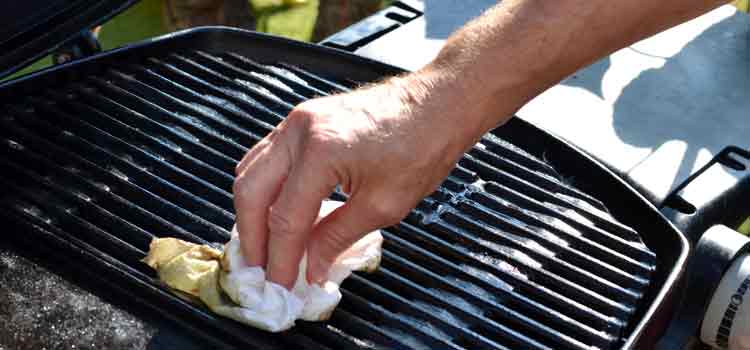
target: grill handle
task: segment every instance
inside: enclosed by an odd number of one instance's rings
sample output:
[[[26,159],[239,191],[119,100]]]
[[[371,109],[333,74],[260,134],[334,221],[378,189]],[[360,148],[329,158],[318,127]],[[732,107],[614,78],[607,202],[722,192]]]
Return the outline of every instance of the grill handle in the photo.
[[[746,200],[750,194],[750,151],[736,146],[729,146],[722,150],[710,161],[681,184],[661,203],[660,210],[679,229],[685,234],[692,244],[695,244],[712,225],[721,224],[734,228],[739,227],[750,211],[750,202]]]
[[[91,30],[86,29],[82,31],[74,38],[54,52],[52,54],[52,62],[57,65],[66,63],[99,53],[103,50],[98,39],[99,26]]]

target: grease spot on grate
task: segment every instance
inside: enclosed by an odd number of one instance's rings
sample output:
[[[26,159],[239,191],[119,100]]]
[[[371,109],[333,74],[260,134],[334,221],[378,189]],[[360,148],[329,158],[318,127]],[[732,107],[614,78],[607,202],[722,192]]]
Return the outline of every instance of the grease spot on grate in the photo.
[[[484,309],[476,305],[459,296],[444,290],[436,289],[433,288],[429,290],[434,293],[438,297],[443,300],[470,314],[481,315],[484,313]]]
[[[262,95],[275,100],[279,101],[283,101],[283,100],[265,88],[255,83],[240,79],[235,79],[236,82]]]
[[[181,146],[167,138],[163,136],[155,136],[156,139],[161,143],[170,148],[174,151],[177,152],[181,152],[183,151]]]
[[[402,330],[385,326],[387,327],[382,327],[383,332],[387,334],[391,337],[408,346],[408,349],[417,350],[432,350],[432,348],[419,339],[414,336],[403,331]]]
[[[483,280],[497,288],[502,289],[508,291],[512,291],[514,287],[498,277],[492,273],[475,267],[474,266],[462,264],[460,267],[466,273]],[[511,271],[515,268],[510,265],[500,261],[498,266],[504,266],[501,268]]]
[[[24,150],[25,148],[23,145],[15,141],[9,139],[5,139],[4,141],[11,149],[19,151]]]
[[[211,95],[203,95],[203,97],[213,103],[235,112],[238,113],[243,114],[244,112],[240,107],[230,101],[223,98]],[[226,120],[226,118],[218,112],[214,111],[215,112],[208,115],[217,119]],[[200,106],[199,104],[191,103],[191,105],[196,105]],[[205,109],[211,109],[204,106]]]
[[[111,165],[108,165],[107,168],[108,171],[112,174],[121,179],[125,181],[129,181],[129,177],[123,172],[117,168]]]
[[[251,75],[281,89],[293,93],[294,91],[293,89],[282,82],[276,78],[266,74],[255,72],[250,72]]]
[[[480,298],[483,298],[491,302],[499,302],[494,293],[491,293],[485,289],[472,283],[455,276],[446,276],[445,278],[454,285],[458,286],[467,292],[467,293]],[[511,286],[503,281],[499,281],[502,282],[499,284],[500,288],[506,288]],[[467,265],[461,265],[464,266],[469,266]]]
[[[271,71],[286,78],[305,86],[309,86],[309,83],[292,72],[286,69],[274,66],[268,65],[264,66]]]
[[[442,320],[450,324],[460,328],[468,328],[468,324],[463,321],[449,311],[441,307],[425,302],[421,300],[417,300],[413,303],[425,310],[429,313],[436,316]]]

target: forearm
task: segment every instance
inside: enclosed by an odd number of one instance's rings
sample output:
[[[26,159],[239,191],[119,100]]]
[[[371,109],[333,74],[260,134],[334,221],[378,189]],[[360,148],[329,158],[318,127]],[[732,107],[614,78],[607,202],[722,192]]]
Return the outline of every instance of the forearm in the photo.
[[[416,75],[428,87],[425,94],[443,94],[461,114],[453,117],[461,117],[477,126],[473,132],[480,134],[505,121],[529,100],[577,70],[618,49],[706,12],[726,2],[714,0],[637,0],[623,1],[601,0],[506,0],[451,36],[437,58]]]

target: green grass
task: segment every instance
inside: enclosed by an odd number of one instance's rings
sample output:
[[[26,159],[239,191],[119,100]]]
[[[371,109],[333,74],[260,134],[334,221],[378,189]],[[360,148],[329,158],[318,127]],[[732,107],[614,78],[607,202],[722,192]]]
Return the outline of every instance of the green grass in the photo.
[[[308,0],[306,4],[293,6],[285,6],[256,13],[258,31],[269,33],[304,41],[310,41],[313,33],[318,12],[318,0]]]
[[[102,27],[99,37],[100,42],[104,50],[108,50],[114,48],[133,42],[164,34],[167,32],[162,23],[162,5],[160,0],[142,0],[125,12],[115,17],[104,25]]]

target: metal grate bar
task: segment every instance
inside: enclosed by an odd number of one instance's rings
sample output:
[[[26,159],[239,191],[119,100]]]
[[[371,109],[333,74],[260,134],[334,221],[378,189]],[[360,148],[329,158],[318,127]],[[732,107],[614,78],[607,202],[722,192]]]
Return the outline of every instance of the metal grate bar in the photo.
[[[610,248],[583,237],[582,233],[561,220],[557,218],[528,209],[520,207],[505,199],[485,192],[474,192],[470,194],[471,199],[487,208],[497,212],[512,216],[530,224],[551,232],[561,238],[572,248],[584,252],[590,256],[633,275],[642,276],[647,276],[652,272],[653,267],[637,261]],[[452,177],[445,182],[450,184],[449,187],[465,187],[468,185],[460,183]]]
[[[8,200],[16,209],[35,217],[48,225],[55,224],[66,230],[77,232],[85,239],[103,248],[106,253],[127,263],[135,265],[145,254],[142,250],[128,242],[123,241],[118,237],[110,234],[86,220],[77,216],[71,207],[54,196],[30,189],[27,184],[0,181],[11,197]],[[140,240],[136,237],[128,237],[128,240]],[[101,223],[107,227],[108,223]]]
[[[450,342],[450,337],[444,334],[438,335],[414,324],[408,322],[391,311],[362,297],[343,288],[341,291],[343,296],[339,306],[353,314],[368,315],[367,322],[377,325],[392,339],[402,344],[406,349],[413,345],[388,330],[394,329],[398,332],[411,335],[419,339],[419,343],[431,349],[459,349],[456,345]]]
[[[0,123],[4,127],[0,131],[9,139],[31,149],[38,154],[55,154],[50,160],[70,172],[89,179],[90,183],[101,191],[115,193],[124,198],[139,198],[139,205],[151,212],[161,216],[171,222],[177,223],[184,229],[190,232],[199,232],[210,241],[222,241],[228,238],[229,234],[226,230],[211,223],[187,210],[169,202],[162,198],[130,182],[124,180],[90,160],[51,143],[45,139],[39,137],[10,123],[7,119],[2,119]]]
[[[383,328],[375,324],[368,319],[370,315],[361,315],[368,317],[367,321],[343,308],[337,308],[333,313],[329,322],[336,327],[341,329],[356,339],[362,339],[371,344],[387,349],[409,349],[408,345],[404,344],[404,340],[397,337],[384,331]]]
[[[588,196],[562,182],[556,177],[539,172],[533,171],[511,161],[502,158],[479,147],[475,147],[468,152],[477,159],[483,161],[492,166],[521,178],[529,180],[531,183],[555,194],[560,200],[557,204],[561,205],[565,207],[578,209],[583,216],[594,222],[599,226],[606,230],[618,232],[619,236],[637,241],[641,240],[636,232],[630,228],[614,220],[609,213],[590,203],[598,203],[600,202],[590,200]]]
[[[239,123],[250,123],[247,127],[251,130],[258,128],[271,128],[275,125],[284,120],[284,116],[273,111],[259,101],[263,96],[258,97],[258,92],[254,90],[238,84],[233,84],[229,87],[222,86],[217,87],[204,80],[197,77],[171,64],[152,57],[148,61],[148,65],[140,69],[151,71],[160,74],[166,79],[183,86],[188,86],[193,90],[197,92],[212,96],[216,95],[222,97],[238,106],[248,114],[249,118],[237,121]]]
[[[582,268],[587,273],[591,272],[605,276],[613,282],[628,288],[641,289],[646,287],[648,283],[644,278],[630,274],[594,258],[588,254],[574,248],[571,248],[567,240],[539,227],[529,224],[524,215],[518,215],[495,210],[474,199],[481,194],[469,189],[469,194],[463,191],[454,196],[454,192],[448,195],[454,207],[461,212],[476,218],[494,228],[493,233],[500,237],[500,241],[505,241],[521,250],[528,250],[530,254],[542,260],[553,259],[561,259],[561,267]],[[570,270],[562,273],[570,273]]]
[[[433,308],[437,307],[442,309],[439,314],[432,316],[445,320],[449,320],[452,324],[457,325],[476,333],[473,337],[482,336],[510,347],[536,348],[545,346],[540,343],[486,317],[480,312],[473,312],[458,305],[452,304],[442,296],[450,294],[438,288],[441,286],[433,281],[426,285],[421,285],[409,279],[409,275],[420,272],[411,271],[402,274],[385,267],[371,276],[367,276],[366,280],[371,284],[378,285],[386,285],[399,284],[398,292],[413,303],[421,303],[421,305],[427,305]],[[459,297],[466,306],[469,302],[457,295],[450,296],[458,301]],[[479,346],[475,344],[468,348]],[[390,265],[392,260],[387,260]],[[400,270],[399,266],[394,269]],[[464,343],[468,342],[465,338]],[[428,289],[430,285],[434,286]]]
[[[123,198],[94,184],[89,180],[67,169],[60,167],[48,160],[24,147],[22,149],[12,148],[10,139],[2,139],[3,146],[9,146],[0,148],[0,154],[10,161],[23,165],[25,171],[34,171],[37,177],[49,177],[55,181],[48,183],[56,189],[55,193],[69,196],[69,198],[76,197],[86,202],[94,202],[106,208],[111,212],[116,212],[125,219],[151,232],[174,232],[175,236],[182,239],[202,244],[207,242],[201,238],[166,220],[128,202]]]
[[[557,218],[515,205],[505,199],[485,192],[450,175],[441,187],[450,190],[450,198],[456,202],[471,201],[485,209],[501,215],[506,215],[519,220],[510,222],[511,226],[515,225],[524,232],[532,231],[531,235],[539,237],[544,240],[563,247],[563,249],[573,249],[579,252],[585,252],[584,256],[589,256],[597,261],[605,269],[614,269],[613,273],[625,273],[630,277],[638,280],[643,279],[638,276],[649,276],[653,268],[602,245],[587,239],[577,230]],[[640,282],[635,285],[645,285]]]
[[[90,81],[101,95],[113,99],[126,108],[138,113],[139,116],[145,116],[155,124],[172,134],[177,135],[182,142],[179,146],[185,145],[185,141],[201,149],[217,161],[222,163],[215,166],[233,170],[236,159],[216,149],[228,144],[217,138],[189,121],[161,107],[126,90],[110,81],[91,76]],[[240,149],[236,149],[232,153],[238,156],[242,153]]]
[[[158,89],[164,88],[175,92],[177,87],[184,91],[183,96],[187,94],[186,100],[199,100],[211,102],[222,106],[231,111],[226,115],[211,112],[207,114],[219,120],[234,123],[249,131],[262,134],[269,131],[282,120],[283,116],[267,108],[259,101],[258,92],[234,83],[231,88],[214,86],[168,63],[152,58],[148,67],[136,66],[129,67],[139,76],[146,79]]]
[[[550,175],[542,171],[535,171],[513,161],[502,157],[487,150],[483,143],[478,143],[467,152],[477,159],[487,163],[497,169],[527,180],[531,183],[547,191],[561,193],[589,203],[589,197],[580,191],[560,181],[558,177]],[[621,225],[616,227],[629,231],[627,234],[634,234],[635,232]],[[602,211],[597,207],[591,205],[593,211]],[[610,215],[606,213],[603,215]],[[611,221],[605,220],[609,223]]]
[[[488,181],[480,178],[481,174],[487,175],[492,173],[492,168],[480,162],[472,163],[464,158],[454,170],[453,174],[458,178],[470,178],[474,179],[471,183],[482,180],[483,189],[489,193],[505,199],[515,204],[559,219],[581,232],[586,238],[619,251],[634,259],[651,265],[655,264],[655,256],[643,246],[642,242],[631,242],[604,230],[589,222],[574,209],[564,208],[548,201],[544,198],[538,199],[531,194],[522,192],[516,187],[520,182],[523,187],[523,180],[511,178],[511,183],[504,183],[499,175],[489,175],[495,178]],[[541,196],[545,197],[544,191],[531,188]],[[480,171],[474,172],[472,168],[478,168]],[[471,167],[466,169],[465,165]],[[526,186],[528,190],[531,186]]]
[[[296,66],[285,63],[279,63],[277,64],[272,64],[271,66],[287,70],[307,81],[309,84],[314,86],[323,91],[330,93],[345,92],[350,90],[349,88],[325,78],[318,74],[314,74]]]
[[[550,165],[529,154],[522,149],[490,133],[483,136],[480,140],[480,144],[493,153],[499,156],[514,162],[531,170],[541,172],[553,177],[559,177],[559,175],[555,169]],[[603,210],[607,209],[601,204],[595,204]],[[599,201],[594,199],[593,203],[600,203]]]
[[[232,65],[241,71],[254,71],[266,74],[272,76],[281,81],[285,84],[292,87],[302,95],[308,98],[327,95],[326,92],[315,87],[307,81],[301,78],[290,71],[282,68],[268,65],[263,65],[254,61],[249,58],[232,53],[227,53],[216,56],[212,56],[202,51],[196,51],[209,56],[214,57]]]
[[[407,276],[416,283],[435,286],[441,289],[460,296],[477,304],[480,308],[497,311],[493,314],[499,319],[490,318],[501,324],[513,324],[524,329],[527,335],[534,336],[536,340],[542,343],[550,342],[562,347],[574,349],[588,348],[578,341],[534,320],[523,314],[507,308],[501,303],[495,303],[487,296],[481,296],[469,293],[458,284],[452,283],[436,273],[440,268],[427,269],[417,265],[409,260],[400,258],[389,251],[384,251],[383,260],[389,262],[389,266],[395,273]]]
[[[470,232],[474,234],[475,239],[479,246],[484,247],[483,251],[499,254],[515,261],[517,267],[524,266],[523,271],[533,275],[540,273],[547,277],[555,279],[568,286],[576,285],[596,293],[605,298],[631,306],[638,298],[637,293],[620,287],[607,280],[559,259],[554,256],[554,252],[548,250],[535,241],[508,237],[506,233],[494,227],[491,228],[466,214],[451,208],[445,210],[441,216],[445,222],[450,224],[445,228],[454,227],[462,227],[464,232]]]
[[[470,170],[476,171],[486,181],[493,181],[513,187],[516,190],[540,201],[547,202],[566,208],[577,210],[582,215],[586,213],[585,217],[599,225],[608,221],[600,216],[592,213],[589,209],[572,202],[561,199],[560,197],[533,184],[526,180],[500,170],[468,154],[458,163]],[[625,242],[642,244],[639,236],[628,230],[624,231],[610,232]],[[649,252],[644,247],[643,252]]]
[[[455,343],[454,339],[460,338],[464,340],[464,345],[471,344],[471,347],[494,348],[502,348],[502,346],[472,331],[467,327],[455,323],[458,319],[441,317],[433,314],[434,310],[428,309],[423,305],[415,304],[413,300],[408,300],[386,288],[381,286],[385,285],[390,286],[401,294],[415,286],[404,279],[399,280],[395,278],[394,274],[384,267],[379,274],[392,277],[378,283],[372,282],[370,276],[365,278],[355,274],[348,279],[343,288],[355,290],[370,300],[379,304],[397,315],[405,315],[408,319],[407,323],[413,323],[419,328],[421,322],[426,322],[421,326],[428,331],[434,327],[439,329],[435,333],[442,333],[449,334],[450,341]],[[441,334],[440,338],[448,338]]]
[[[182,70],[215,86],[219,86],[244,88],[245,92],[250,94],[269,109],[283,117],[295,106],[283,100],[272,91],[252,81],[240,80],[232,80],[215,71],[196,63],[192,60],[184,56],[176,54],[172,54],[167,58],[167,62]]]
[[[87,115],[92,116],[85,120],[81,119],[80,122],[89,124],[112,135],[128,144],[132,145],[140,151],[149,156],[172,165],[175,169],[198,179],[210,183],[229,195],[231,191],[233,178],[220,170],[184,152],[179,152],[172,148],[165,145],[155,137],[140,130],[123,123],[116,119],[90,106],[74,101],[79,96],[71,94],[69,99],[56,99],[57,104],[68,110],[70,114]],[[189,172],[183,169],[191,169]]]
[[[586,238],[616,250],[648,266],[652,266],[656,263],[655,256],[640,243],[629,242],[604,230],[576,217],[579,213],[555,206],[547,202],[540,202],[535,199],[517,191],[506,185],[492,182],[488,182],[485,186],[485,190],[489,193],[506,199],[513,202],[517,205],[529,207],[533,210],[558,218],[581,232]]]
[[[584,200],[590,205],[609,216],[609,211],[603,203],[590,195],[567,184],[552,166],[542,161],[537,159],[523,150],[495,135],[490,132],[481,138],[479,147],[495,155],[509,160],[525,167],[533,171],[537,171],[547,175],[548,177],[553,178],[562,185],[575,193],[575,196]]]
[[[578,334],[583,337],[601,338],[605,334],[619,334],[622,323],[589,307],[538,284],[513,271],[498,265],[496,261],[481,259],[456,249],[450,249],[450,245],[443,241],[431,241],[419,242],[424,248],[406,240],[409,234],[424,232],[415,227],[407,224],[401,224],[397,229],[389,230],[389,237],[399,246],[388,246],[401,255],[428,268],[434,263],[443,264],[439,270],[446,274],[491,292],[494,298],[507,307],[549,324],[554,328],[567,333]],[[565,315],[576,315],[574,320]],[[426,251],[428,247],[436,251]],[[437,252],[446,257],[437,256]],[[405,250],[401,246],[410,248]]]
[[[269,132],[273,127],[264,123],[246,123],[242,126],[229,120],[227,116],[246,121],[255,120],[239,111],[235,105],[233,109],[202,96],[195,96],[194,92],[179,85],[169,81],[151,71],[144,72],[132,76],[115,70],[110,70],[109,75],[115,79],[122,86],[129,90],[134,91],[144,99],[156,102],[161,106],[173,110],[175,114],[208,133],[230,145],[234,151],[229,154],[232,158],[236,158],[238,154],[244,154],[248,149],[241,143],[247,141],[256,142],[261,139],[255,134]],[[186,103],[185,100],[193,100],[201,98],[203,103]],[[159,88],[154,88],[146,83],[151,83]]]
[[[173,102],[177,100],[166,98],[162,101],[159,97],[169,97],[161,92],[159,96],[148,96],[142,97],[138,95],[151,91],[136,90],[145,86],[133,79],[125,79],[121,76],[110,76],[110,80],[106,82],[107,87],[120,92],[135,91],[126,98],[131,104],[127,106],[157,120],[183,136],[205,146],[215,152],[221,154],[228,159],[240,159],[248,149],[225,137],[216,130],[209,127],[192,116],[184,113],[190,113],[189,107]],[[170,111],[166,108],[177,109],[181,107],[184,108],[178,111]]]
[[[220,227],[231,227],[234,221],[234,216],[230,211],[195,196],[183,189],[143,169],[138,167],[114,154],[110,151],[85,139],[83,135],[75,134],[71,130],[57,128],[45,121],[37,119],[35,115],[29,114],[17,119],[22,123],[26,124],[31,129],[35,130],[49,139],[54,140],[59,144],[67,146],[89,159],[99,164],[106,164],[106,170],[123,182],[133,183],[151,191],[159,192],[162,197],[188,210]],[[58,111],[46,110],[50,116]],[[47,109],[45,107],[37,106],[43,110]]]
[[[98,90],[88,87],[78,87],[75,91],[80,94],[82,100],[110,115],[114,118],[132,127],[148,133],[162,144],[179,153],[183,152],[200,159],[230,176],[234,176],[234,160],[216,151],[211,149],[189,137],[180,133],[157,121],[150,118],[111,99],[107,96],[100,94]]]
[[[628,306],[617,302],[581,286],[541,269],[534,270],[522,262],[525,258],[512,251],[503,251],[495,247],[484,244],[463,227],[463,223],[456,213],[450,213],[447,220],[434,220],[425,225],[420,218],[407,217],[406,222],[421,227],[448,242],[460,245],[477,256],[492,261],[504,262],[511,267],[498,268],[512,274],[517,271],[522,278],[532,278],[535,282],[557,291],[561,294],[568,295],[575,295],[578,300],[594,309],[606,314],[618,317],[627,317],[633,310]],[[474,225],[467,225],[469,229],[475,229]]]
[[[279,79],[274,75],[269,75],[264,72],[252,71],[244,71],[218,58],[201,51],[194,51],[186,55],[191,61],[201,65],[220,75],[237,81],[241,79],[255,83],[270,91],[291,105],[298,104],[313,96],[304,96],[298,93],[284,81]]]
[[[178,186],[193,195],[202,198],[223,209],[230,215],[233,204],[231,194],[225,190],[218,188],[212,184],[164,161],[120,139],[113,135],[95,127],[85,121],[76,118],[60,109],[58,105],[48,105],[40,108],[49,112],[47,115],[51,120],[60,125],[69,125],[78,135],[103,148],[109,150],[120,158],[142,171],[155,175],[164,180]]]

